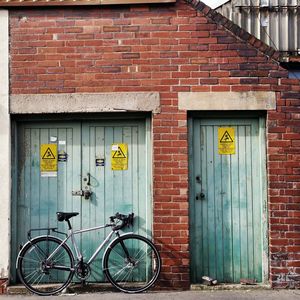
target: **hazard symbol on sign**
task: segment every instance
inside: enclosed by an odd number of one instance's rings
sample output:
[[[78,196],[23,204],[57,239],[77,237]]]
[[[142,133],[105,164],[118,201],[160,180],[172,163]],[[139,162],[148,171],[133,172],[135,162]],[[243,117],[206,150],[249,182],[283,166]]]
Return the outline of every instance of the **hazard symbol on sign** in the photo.
[[[123,144],[113,144],[111,149],[111,166],[112,170],[127,170],[128,168],[128,146],[129,145],[121,143]]]
[[[220,143],[233,143],[233,140],[231,136],[228,132],[227,129],[224,134],[220,140]]]
[[[126,156],[123,152],[122,148],[119,146],[118,145],[118,150],[115,151],[113,155],[113,158],[126,158]]]
[[[55,156],[52,151],[50,147],[48,147],[43,156],[42,159],[55,159]]]
[[[41,144],[40,149],[40,166],[41,176],[44,177],[56,177],[57,175],[57,145],[55,144]]]
[[[230,127],[219,127],[218,130],[218,153],[222,155],[236,154],[235,153],[235,135],[234,128]]]

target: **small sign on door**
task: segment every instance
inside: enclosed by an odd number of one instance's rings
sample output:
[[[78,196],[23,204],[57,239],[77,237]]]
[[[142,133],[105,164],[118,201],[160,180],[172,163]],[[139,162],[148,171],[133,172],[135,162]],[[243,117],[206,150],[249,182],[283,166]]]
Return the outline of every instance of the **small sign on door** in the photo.
[[[112,170],[127,170],[128,168],[128,146],[129,145],[121,143],[123,144],[112,144],[111,153],[111,166]]]
[[[58,168],[57,167],[57,145],[55,144],[41,144],[40,149],[40,166],[41,176],[44,177],[56,177]]]
[[[218,153],[222,155],[226,155],[235,154],[235,133],[234,128],[230,127],[219,127],[218,130]]]

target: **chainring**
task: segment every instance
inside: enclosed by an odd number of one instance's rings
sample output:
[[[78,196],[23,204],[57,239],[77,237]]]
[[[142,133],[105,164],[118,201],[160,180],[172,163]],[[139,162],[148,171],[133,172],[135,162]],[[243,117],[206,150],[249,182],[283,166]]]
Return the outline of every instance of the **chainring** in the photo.
[[[75,274],[77,278],[83,281],[87,279],[90,275],[91,274],[91,270],[88,264],[87,263],[79,262],[76,266],[75,270]]]

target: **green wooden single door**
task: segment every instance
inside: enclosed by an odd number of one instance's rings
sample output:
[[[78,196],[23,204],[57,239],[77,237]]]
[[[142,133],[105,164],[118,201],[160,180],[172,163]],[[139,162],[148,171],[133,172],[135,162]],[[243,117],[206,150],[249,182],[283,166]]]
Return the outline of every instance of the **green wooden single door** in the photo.
[[[145,119],[109,121],[47,122],[25,122],[19,125],[16,152],[16,178],[12,219],[12,260],[15,261],[19,245],[26,243],[28,230],[34,228],[58,227],[62,232],[67,230],[66,224],[56,222],[56,211],[79,212],[80,216],[72,218],[73,228],[78,229],[97,226],[109,222],[109,217],[117,212],[126,214],[134,212],[136,216],[134,228],[129,229],[144,235],[151,235],[151,207],[149,165],[149,132],[148,123]],[[97,248],[105,235],[105,230],[78,235],[77,239],[82,249],[84,258],[88,259]],[[41,172],[41,162],[45,153],[41,153],[41,145],[56,145],[57,153],[53,155],[58,157],[57,166],[57,171],[52,173]],[[112,170],[111,163],[113,148],[120,144],[125,144],[127,148],[127,168],[123,170]],[[88,279],[91,281],[103,279],[101,267],[101,254],[92,265],[92,276]],[[81,191],[90,190],[90,197],[80,196]],[[42,234],[46,231],[36,231],[33,235]],[[48,150],[49,157],[51,159],[51,154]]]
[[[253,279],[261,283],[263,279],[262,261],[263,255],[263,212],[265,175],[264,171],[265,157],[262,135],[258,119],[200,119],[194,118],[190,123],[190,221],[191,243],[191,277],[193,283],[200,283],[203,276],[209,276],[221,282],[238,283],[242,278]]]

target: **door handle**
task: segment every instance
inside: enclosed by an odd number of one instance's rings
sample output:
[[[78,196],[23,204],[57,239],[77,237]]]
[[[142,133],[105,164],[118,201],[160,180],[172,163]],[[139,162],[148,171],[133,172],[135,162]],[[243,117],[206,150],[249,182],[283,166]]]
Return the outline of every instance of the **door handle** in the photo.
[[[93,192],[91,190],[91,174],[88,172],[86,177],[83,178],[84,184],[83,183],[84,187],[84,190],[82,192],[82,196],[84,196],[84,199],[88,200],[89,199],[90,199]]]
[[[197,199],[195,200],[203,200],[205,198],[205,194],[201,191],[200,193],[197,193],[195,198]],[[194,178],[196,179],[196,183],[200,184],[200,186],[202,182],[201,177],[202,176],[198,175]]]
[[[197,194],[196,195],[196,200],[203,200],[205,198],[205,194],[202,192]]]
[[[91,177],[90,173],[87,173],[87,177],[84,177],[83,180],[85,183],[85,188],[84,190],[72,191],[72,196],[80,196],[80,197],[84,196],[84,200],[85,199],[87,200],[91,198],[93,192],[90,190],[91,182]]]

